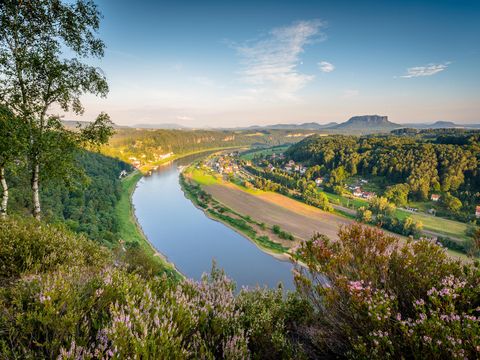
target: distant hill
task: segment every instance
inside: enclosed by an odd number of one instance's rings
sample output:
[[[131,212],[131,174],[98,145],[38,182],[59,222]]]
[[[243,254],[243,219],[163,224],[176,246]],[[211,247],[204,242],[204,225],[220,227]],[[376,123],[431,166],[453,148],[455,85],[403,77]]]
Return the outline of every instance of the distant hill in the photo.
[[[431,129],[452,128],[467,128],[476,129],[480,128],[480,124],[457,124],[451,121],[437,121],[433,123],[416,123],[402,124],[404,128],[405,127],[419,129]]]
[[[294,130],[319,130],[331,128],[339,124],[335,122],[331,122],[326,124],[321,124],[314,122],[308,122],[310,123],[294,124],[279,124],[260,126],[257,125],[244,128],[249,130],[262,129],[273,129]]]
[[[171,130],[180,129],[188,129],[188,127],[179,124],[173,123],[163,123],[159,124],[136,124],[132,126],[133,128],[148,129],[167,129]]]
[[[90,124],[91,123],[90,121],[78,120],[61,120],[62,124],[67,128],[75,128],[80,127],[82,128]],[[124,128],[128,128],[128,126],[116,125],[118,124],[113,123],[113,128],[117,129]]]
[[[388,119],[388,116],[372,115],[365,115],[361,116],[355,116],[351,118],[347,121],[339,124],[331,128],[335,130],[343,130],[350,131],[354,130],[363,131],[381,131],[383,130],[388,131],[396,128],[400,128],[403,126],[398,124],[390,122]]]

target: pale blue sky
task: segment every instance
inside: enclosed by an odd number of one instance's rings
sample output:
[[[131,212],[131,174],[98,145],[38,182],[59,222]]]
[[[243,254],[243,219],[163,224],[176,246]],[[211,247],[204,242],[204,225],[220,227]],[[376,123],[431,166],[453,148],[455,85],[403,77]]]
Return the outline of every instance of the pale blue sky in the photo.
[[[121,124],[156,123],[178,123],[190,126],[240,126],[257,124],[343,121],[354,115],[369,114],[388,115],[391,120],[399,123],[450,120],[461,123],[480,122],[480,1],[246,1],[155,1],[97,0],[104,17],[100,33],[107,46],[105,57],[97,64],[106,72],[111,92],[105,101],[87,97],[83,101],[87,109],[84,119],[89,119],[102,110],[107,111],[115,122]]]

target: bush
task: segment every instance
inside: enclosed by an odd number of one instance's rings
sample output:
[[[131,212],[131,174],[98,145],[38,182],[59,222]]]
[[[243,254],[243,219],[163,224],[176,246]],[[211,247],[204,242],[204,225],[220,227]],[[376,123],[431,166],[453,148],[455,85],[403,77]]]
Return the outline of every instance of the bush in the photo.
[[[304,314],[305,304],[292,294],[284,299],[282,290],[242,290],[242,296],[236,296],[234,283],[214,267],[210,276],[204,276],[200,282],[186,280],[180,283],[171,281],[165,276],[152,276],[150,271],[139,270],[138,257],[132,272],[132,263],[111,262],[111,252],[65,231],[35,222],[9,220],[0,222],[2,230],[0,237],[2,280],[9,279],[0,289],[0,358],[52,359],[147,358],[157,359],[212,358],[271,358],[277,354],[288,358],[300,353],[289,332],[294,326],[296,314]],[[128,246],[127,252],[140,250],[135,246]]]
[[[292,234],[281,229],[279,225],[273,225],[272,229],[274,233],[280,237],[281,239],[288,240],[294,240],[294,236]]]
[[[398,238],[386,235],[379,230],[357,224],[342,229],[339,233],[339,240],[334,242],[323,236],[317,236],[299,249],[298,254],[308,266],[308,270],[297,267],[296,281],[298,289],[315,306],[316,320],[305,332],[318,353],[357,358],[382,359],[387,358],[476,358],[480,347],[480,271],[478,264],[466,266],[449,258],[444,249],[427,240],[409,241],[403,245]]]
[[[12,219],[0,220],[0,279],[14,279],[25,273],[39,273],[53,271],[62,266],[90,266],[99,267],[106,263],[111,257],[111,253],[92,241],[59,227],[45,224],[31,219],[19,219]]]

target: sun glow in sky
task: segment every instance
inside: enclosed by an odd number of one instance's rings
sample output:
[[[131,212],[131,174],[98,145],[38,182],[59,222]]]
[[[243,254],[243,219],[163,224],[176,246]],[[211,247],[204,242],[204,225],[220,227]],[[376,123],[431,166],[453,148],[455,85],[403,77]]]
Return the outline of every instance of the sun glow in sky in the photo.
[[[480,1],[301,1],[154,1],[96,0],[104,17],[99,34],[107,45],[105,57],[96,63],[105,73],[110,85],[110,93],[106,99],[84,97],[85,115],[76,119],[91,120],[100,111],[107,111],[115,122],[123,125],[173,123],[196,127],[229,127],[259,124],[344,121],[353,115],[372,114],[388,115],[390,120],[398,123],[449,120],[459,123],[480,122]]]

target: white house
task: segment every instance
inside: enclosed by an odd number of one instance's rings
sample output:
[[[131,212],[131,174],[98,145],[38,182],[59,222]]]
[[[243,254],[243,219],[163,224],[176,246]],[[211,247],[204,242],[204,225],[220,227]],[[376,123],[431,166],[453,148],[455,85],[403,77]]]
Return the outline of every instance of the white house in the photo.
[[[315,181],[317,188],[319,185],[320,187],[323,182],[325,180],[321,177],[317,178],[316,177]]]

